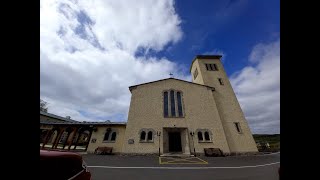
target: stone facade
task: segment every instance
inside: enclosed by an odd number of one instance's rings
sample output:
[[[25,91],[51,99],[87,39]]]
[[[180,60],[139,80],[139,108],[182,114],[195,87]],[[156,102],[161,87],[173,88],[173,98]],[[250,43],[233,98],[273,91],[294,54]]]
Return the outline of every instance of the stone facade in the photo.
[[[154,141],[147,143],[141,143],[139,131],[143,128],[151,128],[158,132],[161,132],[160,139],[160,153],[162,154],[168,152],[168,130],[181,132],[182,146],[183,152],[190,154],[190,150],[195,148],[197,152],[202,152],[204,147],[220,147],[225,153],[230,151],[227,143],[226,138],[219,115],[213,95],[212,88],[195,84],[185,82],[171,78],[166,80],[139,86],[132,90],[132,95],[126,130],[125,141],[129,139],[134,139],[135,144],[128,144],[126,141],[123,145],[123,153],[157,153],[159,148],[159,137],[154,134]],[[163,114],[163,90],[178,90],[182,92],[182,98],[184,113],[184,117],[181,118],[177,117],[165,118]],[[198,143],[197,133],[192,137],[189,133],[197,130],[198,129],[209,129],[213,134],[211,137],[212,141]],[[193,143],[195,147],[193,148]]]
[[[110,147],[114,148],[112,150],[113,153],[118,154],[122,152],[122,147],[124,140],[125,131],[126,127],[123,125],[117,125],[113,126],[98,126],[96,130],[94,131],[93,131],[89,145],[87,151],[89,153],[94,153],[95,149],[98,147]],[[107,129],[110,128],[110,134],[107,140],[103,140],[105,139],[105,134],[107,133]],[[112,134],[114,132],[116,133],[116,137],[114,141],[111,140]]]
[[[190,69],[193,77],[193,83],[183,81],[172,78],[139,85],[130,87],[132,95],[123,147],[123,153],[156,153],[160,150],[161,154],[171,152],[169,147],[170,141],[169,136],[170,132],[175,132],[180,133],[181,141],[181,153],[188,154],[199,153],[203,153],[205,148],[219,148],[226,154],[257,152],[258,151],[246,120],[220,60],[221,56],[197,56],[194,60]],[[164,117],[164,91],[172,91],[181,92],[182,100],[183,117]],[[161,132],[160,137],[153,133],[153,141],[147,142],[140,142],[140,133],[142,128],[147,128],[154,129],[157,133]],[[205,64],[215,64],[215,66],[208,70]],[[135,143],[131,144],[126,143],[129,139],[133,139]],[[205,140],[204,134],[206,131],[209,138]],[[200,131],[202,138],[197,137]],[[177,100],[177,94],[174,99]]]
[[[195,58],[191,67],[191,73],[193,74],[196,68],[198,71],[199,76],[197,78],[193,78],[193,82],[210,86],[215,87],[215,91],[213,94],[215,101],[216,99],[217,106],[224,130],[226,134],[227,140],[231,153],[252,152],[256,152],[258,151],[254,140],[247,122],[245,118],[227,75],[220,60],[221,57],[217,56],[201,56]],[[216,64],[218,71],[208,71],[205,64]],[[242,132],[238,133],[235,129],[235,122],[239,123]],[[222,84],[220,84],[219,77],[222,81]]]
[[[232,153],[246,152],[256,152],[258,151],[254,140],[247,122],[245,118],[235,94],[224,69],[219,57],[209,56],[200,56],[199,58],[195,58],[191,70],[192,74],[197,70],[199,75],[195,78],[193,78],[193,82],[210,86],[215,87],[215,91],[213,94],[216,103],[226,136],[229,147]],[[206,64],[216,64],[218,71],[208,71],[206,68]],[[241,129],[241,133],[235,132],[235,122],[239,123]],[[220,77],[223,85],[220,84],[219,79]]]

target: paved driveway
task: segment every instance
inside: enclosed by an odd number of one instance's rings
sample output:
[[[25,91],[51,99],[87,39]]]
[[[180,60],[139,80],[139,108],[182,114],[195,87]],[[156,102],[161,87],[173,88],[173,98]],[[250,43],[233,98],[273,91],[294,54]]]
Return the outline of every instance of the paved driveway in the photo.
[[[119,156],[97,155],[83,155],[84,159],[87,163],[92,174],[93,180],[112,179],[146,179],[151,180],[163,179],[167,180],[172,179],[179,180],[177,179],[193,180],[202,179],[227,180],[232,179],[245,180],[279,180],[278,172],[278,168],[280,165],[280,153],[268,155],[254,156],[219,157],[200,157],[201,160],[208,163],[196,164],[188,163],[184,164],[179,161],[175,161],[179,163],[160,164],[161,160],[156,156]]]

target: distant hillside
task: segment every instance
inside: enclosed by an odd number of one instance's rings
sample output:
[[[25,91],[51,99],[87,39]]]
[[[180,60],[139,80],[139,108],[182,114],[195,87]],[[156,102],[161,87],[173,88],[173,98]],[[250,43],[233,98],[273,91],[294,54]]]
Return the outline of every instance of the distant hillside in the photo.
[[[280,134],[270,134],[272,135],[268,134],[253,134],[253,136],[256,142],[268,142],[270,144],[276,144],[280,142]]]
[[[258,150],[262,152],[275,152],[280,151],[280,134],[253,134],[253,137],[258,146]],[[263,147],[258,145],[259,144],[261,145],[266,144],[267,142],[270,146],[267,149]]]

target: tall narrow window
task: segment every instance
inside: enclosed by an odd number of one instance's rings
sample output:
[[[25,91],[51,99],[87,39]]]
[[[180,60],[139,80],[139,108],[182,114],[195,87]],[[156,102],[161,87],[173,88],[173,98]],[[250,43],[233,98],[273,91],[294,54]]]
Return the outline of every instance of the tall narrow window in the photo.
[[[178,113],[179,117],[183,117],[182,106],[181,93],[179,92],[177,92],[177,96],[178,106]]]
[[[174,117],[176,116],[175,107],[175,103],[174,92],[172,89],[170,92],[171,106],[171,116]]]
[[[202,131],[201,133],[199,130],[198,135],[198,139],[199,141],[203,141]]]
[[[198,74],[197,68],[194,72],[194,78],[195,80]]]
[[[182,92],[178,90],[171,90],[169,91],[164,91],[163,94],[163,102],[164,116],[165,118],[178,117],[183,118],[185,115],[183,107],[183,101]]]
[[[104,136],[104,140],[103,138],[104,141],[108,141],[110,133],[110,131],[107,131]]]
[[[116,132],[113,132],[111,136],[111,141],[115,141],[116,139]]]
[[[209,70],[212,71],[214,70],[213,64],[209,64]]]
[[[209,71],[212,71],[212,66],[211,65],[213,64],[205,64],[206,65],[206,69]]]
[[[236,129],[238,133],[241,133],[241,130],[240,123],[238,122],[233,123],[235,124]]]
[[[218,71],[217,65],[216,64],[212,64],[214,68],[213,69],[214,71]]]
[[[224,85],[222,78],[218,78],[220,85]]]
[[[140,141],[144,141],[146,136],[146,135],[145,131],[142,131],[140,135]]]
[[[152,140],[152,133],[153,135],[152,131],[149,131],[148,134],[147,138],[149,142],[150,141]]]
[[[215,64],[204,64],[206,65],[206,69],[209,71],[218,71],[217,65]]]
[[[204,133],[205,139],[206,141],[210,141],[209,133],[207,131]]]
[[[164,104],[164,117],[168,117],[168,92],[164,92],[164,97],[163,95],[164,98],[164,102],[163,100]]]

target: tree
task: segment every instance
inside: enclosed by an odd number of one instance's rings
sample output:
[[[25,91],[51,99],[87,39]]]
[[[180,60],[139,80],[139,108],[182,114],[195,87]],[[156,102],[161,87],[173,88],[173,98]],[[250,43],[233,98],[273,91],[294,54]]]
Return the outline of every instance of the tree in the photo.
[[[47,105],[49,104],[47,102],[41,99],[40,100],[40,111],[47,112],[48,109]]]

